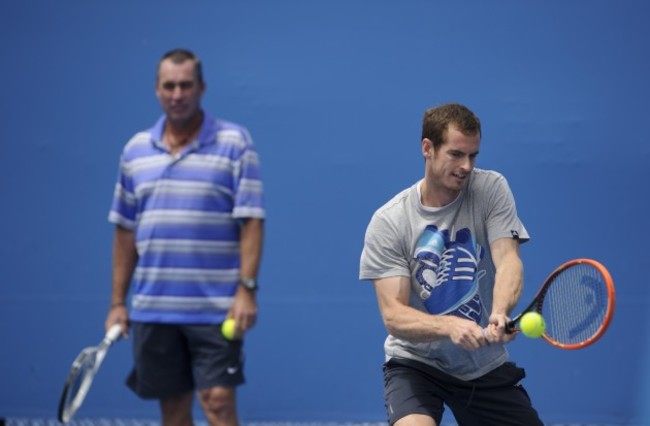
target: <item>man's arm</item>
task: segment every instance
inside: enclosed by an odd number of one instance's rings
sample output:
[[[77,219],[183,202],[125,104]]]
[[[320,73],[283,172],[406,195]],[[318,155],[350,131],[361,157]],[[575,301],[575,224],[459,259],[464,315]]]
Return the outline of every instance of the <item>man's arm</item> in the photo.
[[[501,341],[511,341],[515,334],[506,334],[505,329],[506,323],[510,320],[509,315],[518,302],[523,288],[523,264],[520,257],[519,250],[519,241],[511,238],[502,238],[493,242],[490,247],[494,264],[496,268],[495,283],[493,293],[493,302],[490,320],[490,332]]]
[[[122,324],[125,336],[128,329],[128,314],[126,306],[126,301],[132,277],[138,258],[135,241],[135,237],[134,232],[118,225],[115,228],[113,248],[113,262],[112,285],[111,303],[108,315],[106,321],[106,329],[116,323]]]
[[[261,261],[263,242],[264,228],[264,223],[262,219],[250,218],[245,220],[240,233],[240,246],[241,254],[240,274],[242,278],[257,278],[258,273]],[[229,316],[234,318],[238,330],[236,332],[242,333],[254,326],[257,318],[257,307],[255,291],[249,290],[240,285],[237,291]]]
[[[241,242],[241,276],[245,278],[256,278],[258,273],[261,260],[263,241],[263,237],[264,229],[263,220],[250,218],[246,220],[242,226],[240,238]]]
[[[431,315],[408,306],[410,291],[410,280],[406,277],[391,277],[375,280],[374,282],[380,311],[385,325],[389,333],[397,338],[412,342],[425,342],[448,337],[455,344],[468,350],[474,350],[488,343],[481,327],[472,321],[451,315]]]

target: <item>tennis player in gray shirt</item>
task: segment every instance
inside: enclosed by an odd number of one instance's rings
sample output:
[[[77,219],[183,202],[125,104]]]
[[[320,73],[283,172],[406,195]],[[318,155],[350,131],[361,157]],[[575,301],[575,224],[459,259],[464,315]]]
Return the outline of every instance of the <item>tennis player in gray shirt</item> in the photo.
[[[389,424],[400,426],[438,426],[447,405],[460,425],[517,425],[526,426],[543,425],[520,381],[526,376],[524,370],[508,360],[506,345],[516,336],[505,332],[511,311],[518,302],[522,290],[523,268],[518,246],[530,238],[518,216],[514,198],[505,177],[498,172],[474,168],[482,137],[480,119],[464,105],[446,104],[428,110],[424,113],[421,148],[425,163],[424,178],[398,194],[376,211],[367,228],[360,266],[360,279],[373,281],[382,317],[388,333],[385,344],[386,362],[384,366],[385,402]]]

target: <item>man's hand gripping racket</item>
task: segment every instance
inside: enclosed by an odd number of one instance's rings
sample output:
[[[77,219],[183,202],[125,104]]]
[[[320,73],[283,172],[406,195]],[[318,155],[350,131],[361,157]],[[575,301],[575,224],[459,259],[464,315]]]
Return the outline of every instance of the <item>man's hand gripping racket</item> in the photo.
[[[121,337],[122,333],[122,325],[116,324],[110,328],[101,342],[97,346],[84,348],[74,361],[65,383],[58,408],[58,420],[63,423],[70,421],[76,412],[81,406],[90,388],[95,375],[105,357],[108,350],[113,343]]]
[[[526,309],[512,320],[506,327],[509,333],[519,331],[518,324],[524,314],[528,312],[536,312],[542,315],[546,324],[546,328],[542,338],[552,345],[562,349],[579,349],[589,346],[602,337],[612,320],[615,302],[615,292],[613,280],[605,267],[597,261],[589,259],[575,259],[563,264],[553,271],[542,285],[534,299]]]

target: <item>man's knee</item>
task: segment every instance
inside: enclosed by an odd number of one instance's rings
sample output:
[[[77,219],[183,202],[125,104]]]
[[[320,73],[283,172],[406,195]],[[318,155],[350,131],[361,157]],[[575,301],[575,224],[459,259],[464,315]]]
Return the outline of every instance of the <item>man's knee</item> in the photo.
[[[202,407],[206,413],[207,417],[223,425],[230,425],[237,424],[236,407],[236,396],[234,388],[214,387],[216,388],[204,389],[198,392]]]
[[[191,426],[193,423],[191,412],[191,408],[193,400],[193,392],[183,394],[163,399],[160,401],[162,416],[162,426]]]

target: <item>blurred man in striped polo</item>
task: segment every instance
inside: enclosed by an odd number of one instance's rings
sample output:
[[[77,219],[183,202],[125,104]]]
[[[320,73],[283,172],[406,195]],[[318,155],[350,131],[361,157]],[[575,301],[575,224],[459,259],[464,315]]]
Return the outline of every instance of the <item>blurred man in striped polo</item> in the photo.
[[[159,400],[163,425],[193,425],[191,405],[196,391],[210,425],[238,425],[235,388],[244,382],[243,370],[242,338],[227,340],[220,331],[220,325],[229,317],[236,321],[236,334],[240,337],[255,324],[257,313],[257,276],[261,258],[265,212],[258,154],[246,127],[211,117],[200,105],[206,89],[200,59],[188,50],[176,49],[165,54],[159,62],[155,90],[164,114],[152,127],[133,136],[123,149],[109,221],[115,225],[113,256],[112,299],[105,326],[120,323],[129,327],[133,336],[135,366],[127,381],[129,387],[142,398]]]

